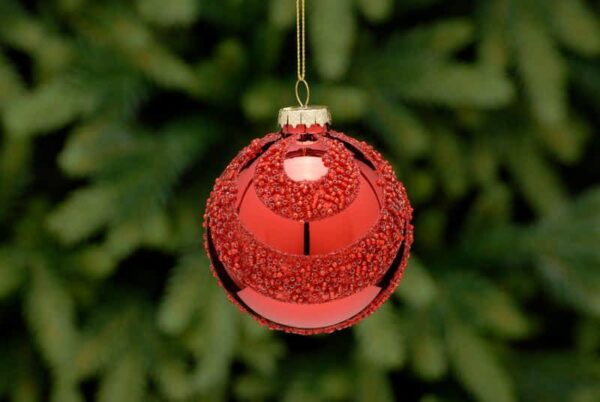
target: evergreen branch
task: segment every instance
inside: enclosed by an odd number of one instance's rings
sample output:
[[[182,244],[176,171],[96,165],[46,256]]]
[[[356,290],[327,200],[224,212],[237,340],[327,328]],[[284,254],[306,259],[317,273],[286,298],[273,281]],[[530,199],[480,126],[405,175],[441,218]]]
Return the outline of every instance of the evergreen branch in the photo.
[[[479,402],[508,402],[517,401],[513,383],[505,368],[501,366],[485,341],[462,323],[449,319],[447,325],[447,333],[448,349],[453,367],[459,380],[464,386]]]
[[[158,313],[158,324],[161,329],[168,333],[173,334],[181,333],[190,323],[194,315],[202,304],[202,300],[206,299],[213,279],[209,273],[208,260],[203,254],[194,254],[183,257],[175,268],[169,279],[168,287],[161,303]]]
[[[25,303],[25,314],[29,325],[41,354],[55,373],[56,378],[72,378],[73,374],[72,362],[78,339],[73,301],[60,277],[46,265],[44,260],[40,259],[31,265],[31,282],[27,292]]]
[[[75,370],[80,380],[85,380],[102,371],[126,352],[136,340],[130,339],[139,319],[139,312],[136,305],[131,303],[124,305],[120,303],[114,303],[94,310],[90,321],[81,336],[81,340],[75,354],[74,361]]]
[[[144,368],[136,351],[133,349],[128,351],[118,359],[115,365],[109,370],[105,374],[99,387],[97,402],[140,402],[145,401],[146,381]]]
[[[363,322],[358,324],[355,328],[354,333],[357,340],[357,351],[360,358],[370,365],[388,370],[400,367],[404,364],[406,358],[405,343],[405,339],[399,318],[391,305],[386,304],[375,313]],[[377,342],[372,341],[377,338]]]

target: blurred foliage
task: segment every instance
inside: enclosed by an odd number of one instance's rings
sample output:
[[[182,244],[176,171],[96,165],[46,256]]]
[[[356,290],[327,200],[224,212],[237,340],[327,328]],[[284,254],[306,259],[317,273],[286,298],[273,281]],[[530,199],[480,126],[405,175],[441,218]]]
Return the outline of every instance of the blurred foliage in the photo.
[[[69,402],[204,401],[369,401],[590,402],[600,400],[600,164],[600,2],[580,0],[329,0],[309,1],[309,74],[316,102],[331,106],[336,128],[374,143],[394,165],[415,206],[416,243],[411,261],[396,297],[356,328],[331,335],[306,338],[270,332],[235,310],[210,276],[201,242],[203,203],[214,179],[241,146],[273,129],[277,109],[292,104],[295,65],[294,0],[137,0],[121,1],[61,0],[0,2],[0,340],[0,400]]]

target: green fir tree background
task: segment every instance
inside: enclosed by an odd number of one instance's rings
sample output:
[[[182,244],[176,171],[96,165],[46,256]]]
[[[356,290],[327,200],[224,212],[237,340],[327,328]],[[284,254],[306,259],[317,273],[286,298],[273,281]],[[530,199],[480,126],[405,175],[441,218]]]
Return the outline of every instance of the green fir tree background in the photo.
[[[376,313],[353,328],[330,335],[303,337],[271,332],[236,310],[210,275],[201,237],[203,208],[212,183],[236,152],[253,138],[275,130],[278,108],[295,104],[295,2],[291,0],[0,0],[0,402],[282,401],[437,402],[600,402],[600,1],[589,0],[308,0],[309,71],[314,103],[330,105],[336,128],[375,145],[392,162],[415,207],[416,242],[406,276],[393,298]]]

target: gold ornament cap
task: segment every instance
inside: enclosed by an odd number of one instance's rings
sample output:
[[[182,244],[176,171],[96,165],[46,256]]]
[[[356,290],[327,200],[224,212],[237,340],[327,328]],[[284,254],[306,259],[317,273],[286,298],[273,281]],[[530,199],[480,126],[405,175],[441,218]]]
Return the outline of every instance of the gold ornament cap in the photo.
[[[304,107],[288,107],[280,109],[278,118],[278,122],[281,127],[288,125],[295,127],[299,125],[306,125],[307,127],[316,124],[322,126],[330,124],[332,120],[329,108],[325,106],[306,106]]]

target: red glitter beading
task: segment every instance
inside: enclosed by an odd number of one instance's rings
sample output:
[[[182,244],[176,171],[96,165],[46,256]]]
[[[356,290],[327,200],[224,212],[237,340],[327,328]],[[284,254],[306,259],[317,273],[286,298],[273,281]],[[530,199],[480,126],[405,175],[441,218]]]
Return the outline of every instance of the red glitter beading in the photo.
[[[248,312],[261,323],[275,329],[301,334],[330,332],[350,326],[372,313],[387,299],[398,285],[407,262],[412,241],[411,208],[403,185],[397,180],[390,164],[369,145],[332,130],[314,134],[307,140],[300,134],[289,134],[284,131],[254,141],[237,155],[217,180],[207,204],[204,222],[205,228],[205,244],[211,258],[213,274],[227,291],[230,299],[242,310]],[[261,202],[279,218],[306,225],[314,221],[325,222],[351,210],[352,205],[356,203],[361,180],[365,182],[367,173],[375,178],[371,184],[378,195],[379,208],[375,222],[354,241],[324,253],[291,253],[262,240],[241,221],[239,212],[240,204],[246,202],[246,196],[240,190],[240,175],[254,168],[252,179],[246,191],[254,191]],[[266,318],[245,303],[236,292],[245,289],[254,291],[268,300],[294,305],[317,305],[351,297],[373,286],[381,290],[364,308],[339,322],[316,328],[302,328],[288,325]],[[320,156],[328,172],[317,180],[294,181],[285,173],[284,162],[290,155],[309,154]]]
[[[260,159],[257,165],[255,175],[255,187],[258,196],[269,209],[282,216],[290,219],[308,221],[325,218],[333,215],[346,208],[356,197],[359,184],[358,177],[360,173],[352,155],[340,142],[321,136],[316,137],[311,143],[311,150],[317,150],[324,149],[322,156],[323,164],[328,170],[327,174],[319,180],[313,181],[294,181],[286,173],[284,167],[284,160],[295,148],[296,152],[308,149],[297,146],[297,137],[291,136],[286,139],[279,141],[268,149]]]

